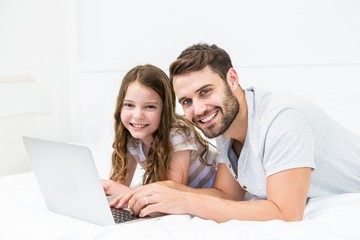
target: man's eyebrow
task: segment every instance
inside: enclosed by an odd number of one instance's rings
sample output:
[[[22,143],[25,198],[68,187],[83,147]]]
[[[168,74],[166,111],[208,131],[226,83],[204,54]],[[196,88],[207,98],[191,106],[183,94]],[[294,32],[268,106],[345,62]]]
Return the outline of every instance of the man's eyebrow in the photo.
[[[200,87],[200,88],[195,91],[197,93],[201,91],[202,89],[212,86],[212,84],[207,84]]]
[[[197,93],[201,91],[201,90],[205,88],[210,87],[213,85],[211,84],[207,84],[200,87],[200,88],[195,91],[195,93]],[[179,99],[178,102],[180,103],[185,99],[188,97],[183,97]]]

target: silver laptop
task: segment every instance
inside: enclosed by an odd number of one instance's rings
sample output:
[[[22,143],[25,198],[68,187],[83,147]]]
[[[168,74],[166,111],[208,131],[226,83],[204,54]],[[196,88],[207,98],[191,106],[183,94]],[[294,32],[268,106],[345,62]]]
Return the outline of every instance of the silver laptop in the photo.
[[[129,211],[125,209],[110,208],[108,200],[104,192],[95,164],[91,151],[87,146],[77,145],[23,136],[23,140],[43,197],[48,209],[52,211],[100,225],[109,225],[117,223],[134,221],[140,219]]]

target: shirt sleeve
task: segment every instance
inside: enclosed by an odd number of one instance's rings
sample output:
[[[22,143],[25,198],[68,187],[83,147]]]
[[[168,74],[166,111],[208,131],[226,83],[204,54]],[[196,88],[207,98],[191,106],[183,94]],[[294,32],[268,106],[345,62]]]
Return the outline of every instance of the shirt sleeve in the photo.
[[[265,141],[263,163],[265,171],[267,177],[273,174],[286,170],[294,168],[309,167],[315,170],[315,137],[311,126],[308,121],[302,113],[293,109],[285,109],[277,115],[269,126]]]
[[[185,150],[189,150],[193,151],[197,149],[197,144],[195,136],[195,134],[191,131],[187,133],[182,131],[181,129],[175,129],[171,135],[171,142],[173,146],[173,151],[175,152]]]
[[[228,162],[227,155],[229,147],[231,140],[231,139],[225,137],[220,135],[221,136],[216,137],[216,144],[219,154],[219,162],[227,164]]]

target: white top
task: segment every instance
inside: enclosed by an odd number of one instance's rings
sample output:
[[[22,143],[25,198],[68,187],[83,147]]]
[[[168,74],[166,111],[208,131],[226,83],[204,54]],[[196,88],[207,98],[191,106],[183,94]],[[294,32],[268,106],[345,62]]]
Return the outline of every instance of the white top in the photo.
[[[185,150],[190,150],[191,154],[190,165],[187,185],[195,188],[206,187],[212,187],[214,183],[217,168],[219,159],[217,150],[209,144],[209,150],[204,158],[207,163],[211,164],[210,166],[206,166],[200,162],[200,156],[204,149],[196,139],[194,132],[189,132],[188,137],[180,128],[173,128],[170,133],[171,137],[170,137],[174,152]],[[147,158],[143,150],[143,145],[142,141],[131,141],[129,138],[128,145],[128,149],[130,153],[134,158],[144,169],[145,166],[146,158]]]

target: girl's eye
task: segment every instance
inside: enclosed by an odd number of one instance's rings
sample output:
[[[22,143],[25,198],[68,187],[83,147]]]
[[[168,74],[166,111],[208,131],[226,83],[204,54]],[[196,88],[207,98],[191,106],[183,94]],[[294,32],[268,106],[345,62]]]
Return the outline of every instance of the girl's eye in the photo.
[[[123,103],[123,107],[130,108],[134,107],[134,105],[130,103]]]
[[[147,109],[156,109],[156,106],[152,105],[148,105],[144,107]]]

